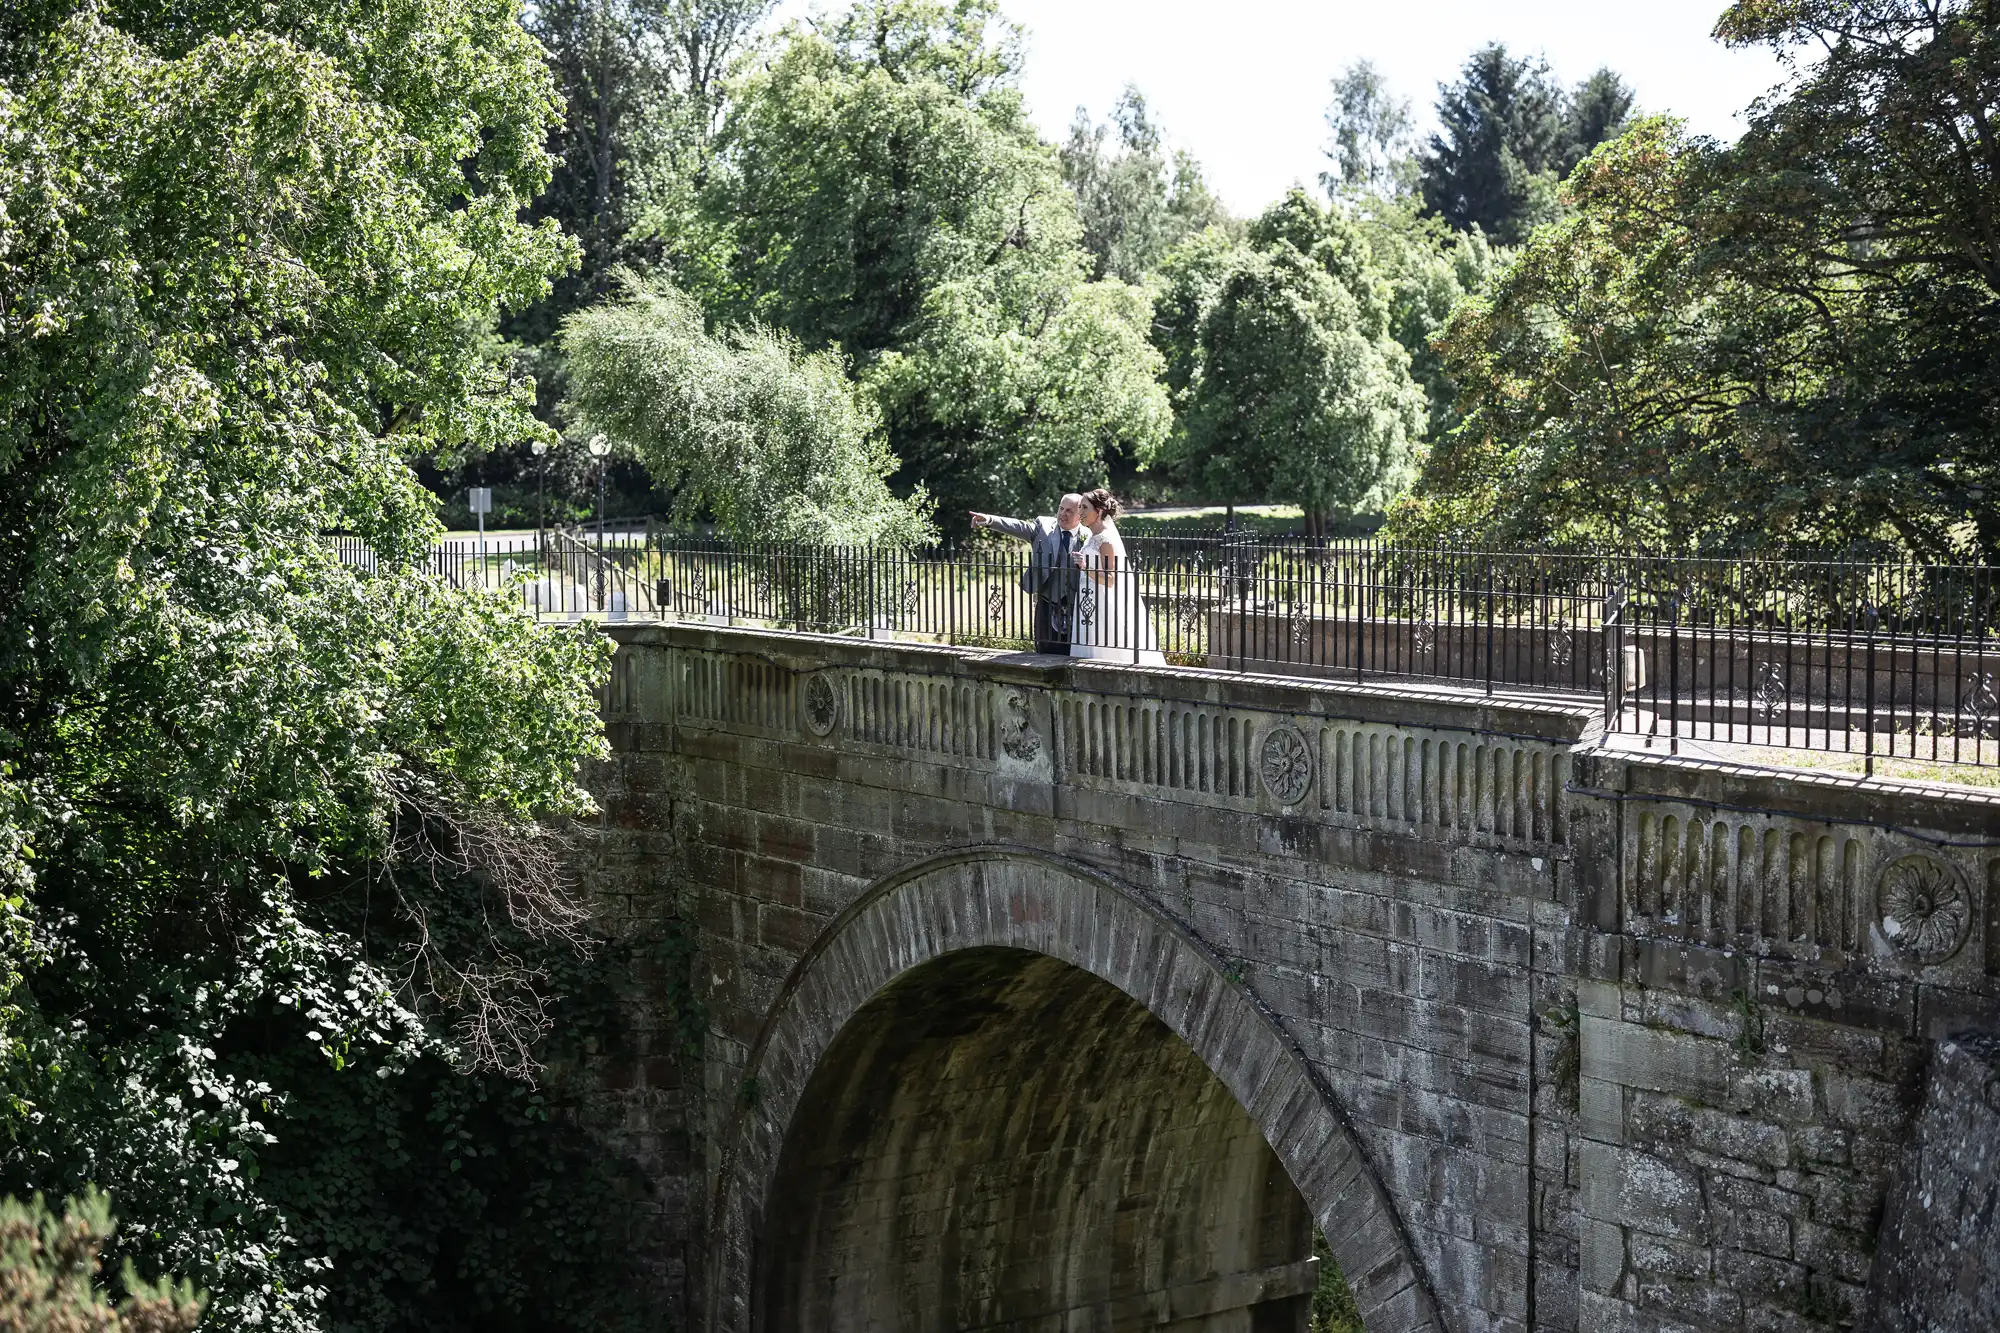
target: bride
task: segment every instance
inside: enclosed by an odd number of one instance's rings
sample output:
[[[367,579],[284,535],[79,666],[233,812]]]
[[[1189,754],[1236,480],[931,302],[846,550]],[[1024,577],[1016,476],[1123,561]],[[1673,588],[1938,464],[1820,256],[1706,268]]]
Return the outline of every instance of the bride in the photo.
[[[1083,574],[1073,628],[1071,655],[1154,666],[1166,666],[1148,608],[1133,586],[1134,576],[1114,521],[1121,504],[1107,489],[1099,488],[1082,495],[1081,521],[1091,534],[1073,556]]]

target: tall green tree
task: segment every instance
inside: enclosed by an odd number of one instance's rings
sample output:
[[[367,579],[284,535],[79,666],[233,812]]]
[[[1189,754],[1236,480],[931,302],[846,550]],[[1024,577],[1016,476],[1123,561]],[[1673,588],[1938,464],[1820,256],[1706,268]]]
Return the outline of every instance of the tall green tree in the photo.
[[[1128,84],[1105,124],[1093,124],[1086,110],[1079,107],[1060,155],[1061,174],[1076,196],[1084,247],[1094,258],[1093,279],[1113,277],[1129,283],[1139,283],[1155,269],[1165,254],[1187,236],[1228,220],[1226,211],[1203,180],[1199,164],[1183,150],[1167,155],[1160,129],[1152,122],[1142,93]]]
[[[734,237],[727,281],[702,295],[728,322],[759,321],[792,334],[808,349],[837,348],[877,392],[905,491],[921,480],[949,508],[1045,504],[1051,484],[1067,489],[1104,476],[1113,456],[1142,460],[1165,431],[1166,411],[1145,338],[1144,300],[1131,293],[1092,290],[1073,195],[1025,116],[1018,89],[1019,33],[1000,21],[994,0],[867,0],[819,28],[792,27],[766,66],[745,82],[722,138],[725,165],[710,196],[713,215]],[[1105,374],[1080,379],[1071,360],[1084,340],[1116,359]],[[963,376],[971,364],[1005,369],[1005,379],[968,401]]]
[[[1435,341],[1462,300],[1484,292],[1503,262],[1504,253],[1495,249],[1481,231],[1454,232],[1435,217],[1421,215],[1408,199],[1355,215],[1355,220],[1369,243],[1376,269],[1383,275],[1389,294],[1391,334],[1409,355],[1411,374],[1428,399],[1426,439],[1438,439],[1457,425],[1457,386]]]
[[[1417,187],[1416,134],[1411,102],[1392,93],[1384,76],[1372,62],[1359,59],[1332,81],[1332,98],[1324,117],[1332,137],[1324,152],[1331,167],[1320,175],[1320,184],[1329,196],[1358,192],[1393,198],[1412,193]]]
[[[510,321],[510,333],[534,345],[545,344],[564,315],[613,290],[611,270],[676,240],[689,223],[693,197],[710,163],[712,141],[724,107],[727,75],[771,7],[771,0],[535,0],[523,16],[530,32],[544,45],[564,112],[548,144],[555,163],[549,187],[534,201],[533,216],[554,218],[581,244],[582,260],[574,271],[560,279],[550,297]]]
[[[1511,56],[1503,44],[1492,43],[1472,53],[1455,83],[1441,85],[1435,111],[1440,124],[1420,156],[1420,191],[1426,208],[1460,231],[1477,227],[1502,244],[1515,245],[1557,212],[1556,184],[1575,162],[1619,129],[1630,112],[1631,96],[1615,73],[1601,69],[1569,96],[1558,86],[1543,59]]]
[[[1776,426],[1857,495],[1837,525],[1842,531],[1893,533],[1895,543],[1936,558],[1977,552],[1990,562],[2000,555],[2000,259],[2000,10],[1992,0],[1869,0],[1854,5],[1733,5],[1719,20],[1716,35],[1731,44],[1768,44],[1793,71],[1788,87],[1753,107],[1750,128],[1736,145],[1712,157],[1699,182],[1704,231],[1718,260],[1761,290],[1796,301],[1813,317],[1819,374],[1798,381]]]
[[[1423,211],[1414,126],[1409,101],[1396,96],[1378,70],[1366,60],[1356,62],[1333,82],[1333,100],[1325,116],[1334,136],[1326,149],[1331,168],[1320,176],[1321,187],[1360,229],[1390,293],[1390,331],[1410,358],[1411,372],[1429,400],[1427,436],[1436,437],[1455,424],[1455,387],[1432,343],[1458,300],[1483,289],[1495,268],[1495,251],[1483,229],[1454,230],[1435,214]]]
[[[1648,121],[1597,151],[1571,179],[1575,216],[1538,234],[1482,300],[1461,305],[1441,339],[1445,365],[1460,386],[1464,423],[1432,450],[1415,493],[1394,520],[1404,535],[1512,542],[1597,541],[1697,552],[1879,546],[1937,560],[1994,558],[1994,375],[2000,348],[1964,308],[1994,310],[1993,291],[1933,251],[1899,271],[1909,293],[1887,298],[1868,278],[1827,275],[1785,209],[1745,206],[1775,182],[1744,167],[1755,156],[1688,139],[1673,121]],[[1851,225],[1877,226],[1887,213],[1849,215]],[[1931,209],[1935,195],[1912,182],[1911,199]],[[1927,298],[1943,288],[1957,300],[1941,311]]]
[[[547,175],[556,103],[542,54],[509,2],[278,0],[253,6],[26,0],[0,18],[0,589],[0,1193],[110,1191],[125,1222],[108,1257],[206,1287],[216,1327],[518,1328],[538,1310],[559,1324],[605,1323],[610,1185],[535,1119],[563,1100],[502,1076],[542,1062],[551,970],[571,953],[580,914],[543,820],[590,813],[578,765],[604,752],[594,696],[609,654],[598,637],[534,625],[504,599],[462,592],[425,571],[437,525],[410,458],[537,436],[532,385],[511,377],[491,335],[501,311],[532,305],[576,254],[554,223],[522,220]],[[360,534],[383,562],[365,577],[334,558],[328,531]]]
[[[1570,92],[1564,109],[1563,150],[1557,167],[1559,174],[1565,175],[1600,144],[1621,133],[1634,117],[1635,95],[1618,74],[1608,68],[1601,68]]]
[[[882,440],[874,401],[856,390],[837,352],[806,353],[791,337],[754,326],[709,333],[698,305],[678,289],[659,280],[634,283],[623,298],[576,314],[565,324],[561,340],[573,374],[570,403],[579,435],[601,430],[640,458],[657,481],[674,489],[684,514],[710,513],[726,532],[751,538],[847,544],[887,541],[922,544],[934,538],[925,502],[898,500],[885,484],[896,463]]]
[[[1551,169],[1562,155],[1562,95],[1540,59],[1510,56],[1503,44],[1493,43],[1473,52],[1456,83],[1441,85],[1435,111],[1441,128],[1430,136],[1421,158],[1421,191],[1426,207],[1457,229],[1479,228],[1504,244],[1518,243],[1535,226],[1553,216],[1555,201]]]
[[[1392,335],[1389,291],[1373,264],[1369,245],[1353,222],[1295,189],[1251,225],[1245,245],[1219,255],[1212,243],[1172,266],[1182,292],[1169,295],[1163,308],[1193,315],[1194,329],[1175,353],[1180,412],[1167,461],[1205,497],[1232,503],[1286,500],[1302,504],[1315,531],[1331,520],[1382,511],[1408,480],[1414,448],[1424,429],[1424,397],[1410,378],[1408,356]]]
[[[1533,240],[1484,301],[1463,306],[1443,338],[1447,367],[1464,389],[1465,424],[1431,454],[1416,496],[1396,521],[1407,531],[1522,540],[1580,537],[1705,550],[1873,546],[1938,560],[2000,556],[2000,334],[1995,119],[2000,110],[2000,53],[1993,4],[1883,1],[1862,5],[1734,6],[1717,26],[1726,41],[1768,43],[1795,63],[1792,81],[1754,107],[1749,132],[1730,148],[1689,137],[1671,121],[1646,122],[1587,159],[1570,181],[1576,216]]]
[[[998,275],[977,275],[936,288],[912,338],[875,360],[865,378],[878,397],[909,478],[952,500],[950,508],[1048,508],[1056,496],[1149,464],[1172,422],[1168,398],[1159,380],[1161,360],[1146,336],[1152,300],[1144,290],[1112,280],[1059,286],[1031,304],[1028,293],[1009,289]]]
[[[563,112],[547,138],[553,166],[550,185],[531,203],[529,217],[552,219],[579,243],[580,259],[542,300],[507,312],[501,324],[518,371],[537,382],[537,413],[545,422],[558,422],[567,388],[566,367],[555,346],[556,329],[567,315],[616,291],[613,271],[623,266],[684,276],[712,268],[711,235],[695,204],[713,158],[713,139],[725,102],[728,77],[771,8],[771,0],[532,0],[522,20],[544,49]],[[447,451],[423,460],[420,473],[441,499],[452,526],[471,526],[466,487],[493,488],[491,526],[570,521],[590,509],[596,464],[581,447],[563,447],[537,456],[523,438],[489,451]],[[610,471],[613,513],[645,513],[660,504],[641,469],[623,460]]]
[[[1781,471],[1808,481],[1796,468],[1755,470],[1747,453],[1776,443],[1736,429],[1742,412],[1782,392],[1780,365],[1800,352],[1793,309],[1708,266],[1684,203],[1695,156],[1675,122],[1652,120],[1588,158],[1567,186],[1574,213],[1535,235],[1482,298],[1459,305],[1440,342],[1445,367],[1459,386],[1463,424],[1431,448],[1412,498],[1393,517],[1404,536],[1512,543],[1587,541],[1683,550],[1755,539],[1806,498],[1784,484],[1768,489]]]
[[[725,171],[717,176],[712,208],[731,230],[730,288],[711,294],[711,305],[785,329],[812,347],[834,346],[859,359],[895,344],[922,312],[925,296],[937,283],[991,266],[1042,274],[1076,265],[1077,221],[1052,159],[1025,117],[1017,87],[1020,33],[1000,20],[992,0],[885,0],[857,5],[819,28],[795,25],[779,38],[775,54],[745,81],[724,131]]]

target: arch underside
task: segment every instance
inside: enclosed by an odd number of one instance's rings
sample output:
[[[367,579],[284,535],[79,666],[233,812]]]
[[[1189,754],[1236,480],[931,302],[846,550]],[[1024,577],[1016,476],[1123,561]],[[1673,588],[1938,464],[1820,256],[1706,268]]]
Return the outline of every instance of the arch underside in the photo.
[[[756,1092],[729,1135],[712,1218],[711,1329],[1175,1329],[1275,1333],[1300,1328],[1313,1275],[1309,1227],[1317,1222],[1352,1289],[1369,1333],[1442,1328],[1399,1221],[1332,1097],[1271,1017],[1187,929],[1139,895],[1076,863],[1016,849],[980,848],[931,860],[876,885],[832,923],[795,968],[749,1055],[745,1085]]]
[[[1306,1206],[1248,1116],[1182,1041],[1127,995],[1067,963],[1025,951],[987,948],[949,954],[894,981],[846,1025],[811,1080],[771,1188],[757,1306],[759,1327],[800,1333],[869,1328],[993,1330],[1027,1333],[1144,1327],[1207,1333],[1303,1333],[1316,1278]]]

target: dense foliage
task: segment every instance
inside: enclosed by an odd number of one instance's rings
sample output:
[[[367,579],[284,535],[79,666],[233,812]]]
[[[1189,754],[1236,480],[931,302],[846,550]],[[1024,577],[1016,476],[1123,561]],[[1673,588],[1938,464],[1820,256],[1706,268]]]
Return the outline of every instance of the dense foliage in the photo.
[[[1332,81],[1332,99],[1324,116],[1332,137],[1325,151],[1330,168],[1319,176],[1322,188],[1331,196],[1359,194],[1393,197],[1416,191],[1415,126],[1410,101],[1392,94],[1382,73],[1369,60],[1357,60]]]
[[[1328,210],[1296,189],[1252,224],[1242,246],[1212,235],[1176,257],[1159,317],[1181,413],[1168,460],[1210,497],[1238,502],[1276,497],[1299,502],[1313,524],[1381,511],[1407,480],[1414,448],[1425,426],[1425,398],[1410,376],[1408,354],[1391,333],[1391,296],[1361,229],[1338,209]]]
[[[993,0],[868,0],[818,28],[788,28],[767,65],[744,83],[725,129],[711,208],[729,235],[727,287],[708,293],[711,308],[733,321],[751,316],[796,337],[807,349],[837,348],[878,395],[905,490],[920,482],[948,508],[1043,504],[1051,494],[1102,479],[1112,454],[1143,459],[1165,433],[1169,413],[1147,340],[1145,299],[1113,282],[1090,284],[1074,196],[1062,183],[1055,154],[1034,135],[1018,92],[1018,33],[999,21]]]
[[[924,544],[935,537],[921,490],[912,502],[891,495],[885,480],[896,464],[883,443],[873,402],[851,383],[837,353],[804,351],[793,338],[752,325],[711,336],[693,299],[668,284],[636,282],[624,299],[576,314],[564,325],[563,345],[573,376],[570,403],[581,431],[601,431],[639,456],[659,483],[675,489],[678,508],[687,516],[709,513],[723,531],[739,537],[847,544],[886,540]]]
[[[1150,117],[1144,97],[1136,87],[1127,84],[1106,123],[1093,124],[1085,108],[1079,108],[1059,157],[1062,177],[1075,196],[1082,229],[1082,244],[1095,260],[1092,278],[1114,277],[1135,285],[1154,272],[1169,251],[1194,233],[1230,222],[1225,209],[1204,183],[1199,164],[1184,149],[1167,155],[1161,130]]]
[[[607,650],[594,636],[533,626],[498,599],[460,593],[422,572],[436,524],[410,457],[533,437],[532,386],[511,377],[487,335],[502,308],[533,303],[575,252],[555,226],[519,220],[549,174],[544,142],[556,110],[540,52],[505,0],[283,1],[256,6],[14,4],[0,31],[0,504],[0,874],[6,900],[0,1042],[0,1190],[62,1196],[102,1186],[125,1218],[110,1257],[194,1281],[212,1293],[212,1319],[229,1328],[519,1327],[603,1320],[607,1188],[575,1170],[577,1133],[548,1124],[566,1094],[507,1078],[545,1061],[556,968],[582,968],[579,916],[544,818],[588,813],[578,765],[603,749],[593,693]],[[384,559],[372,577],[341,566],[320,533],[358,532]]]
[[[538,416],[555,423],[568,386],[555,335],[563,317],[616,291],[616,270],[633,265],[675,272],[702,267],[705,231],[696,204],[713,157],[713,140],[730,74],[749,48],[771,0],[526,0],[522,22],[543,47],[561,111],[547,138],[553,168],[549,185],[531,202],[529,217],[554,221],[579,244],[580,258],[541,300],[506,310],[499,324],[515,367],[536,381]],[[464,489],[480,485],[493,491],[489,527],[573,522],[593,510],[597,460],[570,439],[537,455],[523,438],[484,451],[440,450],[420,461],[420,473],[442,499],[445,521],[460,528],[472,525]],[[652,512],[660,504],[638,464],[623,456],[612,463],[610,499],[613,515]]]
[[[554,165],[549,187],[534,201],[533,216],[552,218],[581,243],[581,264],[558,280],[550,297],[510,318],[508,330],[532,349],[547,345],[560,319],[588,302],[614,292],[617,266],[642,260],[664,246],[679,253],[712,152],[712,140],[724,107],[726,80],[773,0],[534,0],[524,15],[527,28],[544,46],[563,110],[549,140]]]
[[[28,1333],[187,1333],[199,1324],[203,1300],[191,1287],[174,1282],[148,1283],[127,1270],[122,1281],[130,1294],[116,1306],[105,1298],[99,1282],[102,1247],[115,1230],[107,1200],[94,1191],[66,1202],[60,1214],[47,1207],[39,1195],[24,1203],[11,1197],[0,1197],[0,1328]]]
[[[1787,88],[1761,105],[1745,138],[1731,148],[1690,138],[1671,121],[1651,120],[1588,158],[1568,185],[1574,216],[1537,234],[1484,300],[1460,306],[1441,343],[1447,371],[1462,387],[1466,422],[1430,455],[1419,496],[1398,519],[1405,532],[1511,541],[1601,540],[1685,549],[1882,544],[1935,560],[1999,555],[2000,253],[1993,240],[2000,199],[1994,112],[2000,105],[2000,45],[1990,2],[1934,6],[1883,0],[1860,6],[1738,6],[1723,17],[1723,36],[1816,51]]]

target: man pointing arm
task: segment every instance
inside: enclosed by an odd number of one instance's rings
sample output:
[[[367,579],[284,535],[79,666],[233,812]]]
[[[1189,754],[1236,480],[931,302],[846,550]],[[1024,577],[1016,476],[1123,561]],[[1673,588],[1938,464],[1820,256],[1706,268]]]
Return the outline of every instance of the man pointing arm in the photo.
[[[970,517],[973,528],[987,527],[1030,544],[1030,557],[1021,581],[1022,589],[1035,598],[1033,621],[1035,652],[1065,655],[1069,654],[1076,579],[1071,554],[1077,547],[1081,496],[1072,492],[1062,496],[1056,515],[1038,517],[1032,521],[971,511]]]

